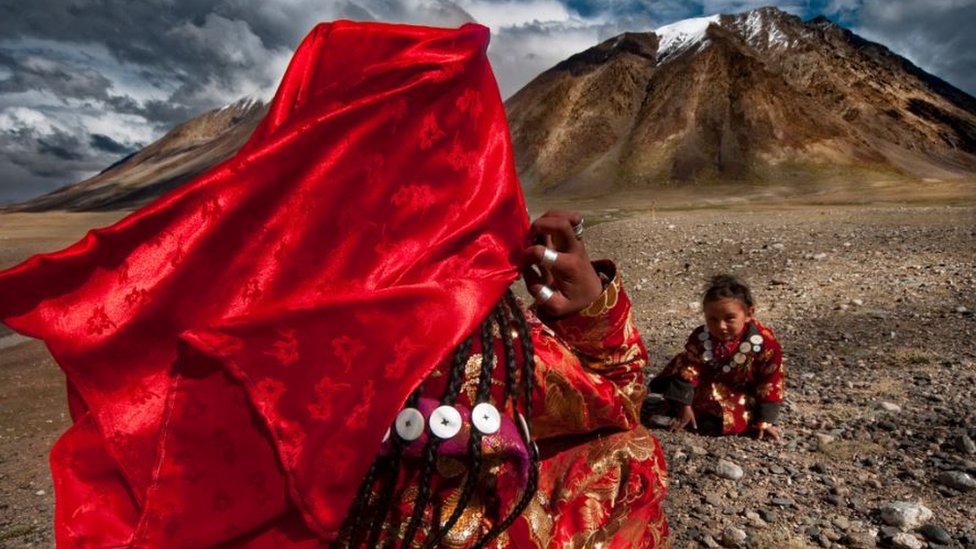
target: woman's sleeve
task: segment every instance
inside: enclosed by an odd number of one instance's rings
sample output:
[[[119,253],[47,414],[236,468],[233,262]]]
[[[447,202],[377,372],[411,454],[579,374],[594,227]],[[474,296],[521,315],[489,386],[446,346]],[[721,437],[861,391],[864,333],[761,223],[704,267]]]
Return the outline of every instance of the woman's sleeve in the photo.
[[[631,317],[631,304],[622,286],[614,264],[609,261],[594,262],[594,267],[610,280],[603,293],[593,304],[577,314],[540,325],[533,330],[536,366],[533,406],[533,433],[538,438],[590,432],[604,428],[630,429],[638,425],[640,405],[646,393],[643,381],[643,369],[647,363],[647,353]]]

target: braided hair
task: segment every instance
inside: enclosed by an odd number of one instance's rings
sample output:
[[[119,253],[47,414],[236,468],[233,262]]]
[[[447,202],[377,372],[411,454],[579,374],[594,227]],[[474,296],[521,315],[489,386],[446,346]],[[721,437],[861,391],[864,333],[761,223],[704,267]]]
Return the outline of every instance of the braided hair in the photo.
[[[491,385],[496,365],[503,361],[505,370],[504,395],[500,405],[503,411],[510,403],[514,415],[528,420],[531,416],[531,403],[534,375],[534,356],[530,330],[520,307],[510,289],[471,335],[455,348],[441,405],[454,406],[461,390],[466,369],[476,336],[480,344],[481,362],[472,406],[491,400]],[[384,527],[391,529],[383,545],[395,544],[399,526],[386,523],[397,488],[401,461],[407,443],[393,430],[391,434],[391,450],[385,455],[377,455],[363,479],[333,547],[377,547]],[[473,428],[470,432],[467,451],[467,470],[454,511],[439,528],[433,523],[423,547],[436,547],[458,521],[469,504],[483,472],[482,432]],[[431,434],[421,452],[422,463],[417,494],[399,546],[410,547],[423,520],[430,501],[432,481],[436,469],[437,449],[444,439]],[[520,498],[505,517],[494,525],[474,546],[482,547],[510,527],[526,508],[537,490],[539,455],[528,431],[519,429],[522,439],[528,450],[530,461],[529,476]],[[416,407],[423,390],[418,387],[407,400],[406,407]],[[502,337],[502,356],[495,360],[495,332]]]

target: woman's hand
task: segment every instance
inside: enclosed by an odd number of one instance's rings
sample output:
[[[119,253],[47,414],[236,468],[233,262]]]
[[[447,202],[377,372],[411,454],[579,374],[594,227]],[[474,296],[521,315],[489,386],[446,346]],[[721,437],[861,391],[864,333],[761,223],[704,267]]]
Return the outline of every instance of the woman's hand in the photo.
[[[524,249],[523,275],[529,293],[535,297],[539,310],[550,317],[561,317],[579,312],[598,298],[604,292],[601,280],[592,266],[583,243],[574,232],[573,227],[582,223],[582,216],[577,212],[549,210],[531,224],[530,236],[535,244]]]
[[[693,410],[690,405],[679,405],[677,412],[673,420],[670,428],[670,432],[675,432],[682,431],[685,427],[690,425],[691,429],[697,431],[697,424]]]

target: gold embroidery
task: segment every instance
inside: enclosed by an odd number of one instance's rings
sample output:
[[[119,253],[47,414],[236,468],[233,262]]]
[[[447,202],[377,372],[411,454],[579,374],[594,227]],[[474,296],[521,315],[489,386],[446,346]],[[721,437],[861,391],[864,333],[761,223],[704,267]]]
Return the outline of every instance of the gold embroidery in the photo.
[[[620,276],[615,276],[601,296],[579,313],[583,317],[598,317],[604,315],[616,306],[620,290]]]

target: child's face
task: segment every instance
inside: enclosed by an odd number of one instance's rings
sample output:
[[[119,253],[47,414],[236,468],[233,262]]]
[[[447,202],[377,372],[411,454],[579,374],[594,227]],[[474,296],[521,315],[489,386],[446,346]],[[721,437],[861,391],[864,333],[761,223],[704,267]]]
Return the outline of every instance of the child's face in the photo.
[[[752,318],[753,311],[740,301],[736,299],[727,298],[703,303],[703,308],[707,329],[711,336],[721,341],[728,341],[741,334],[746,325]]]

